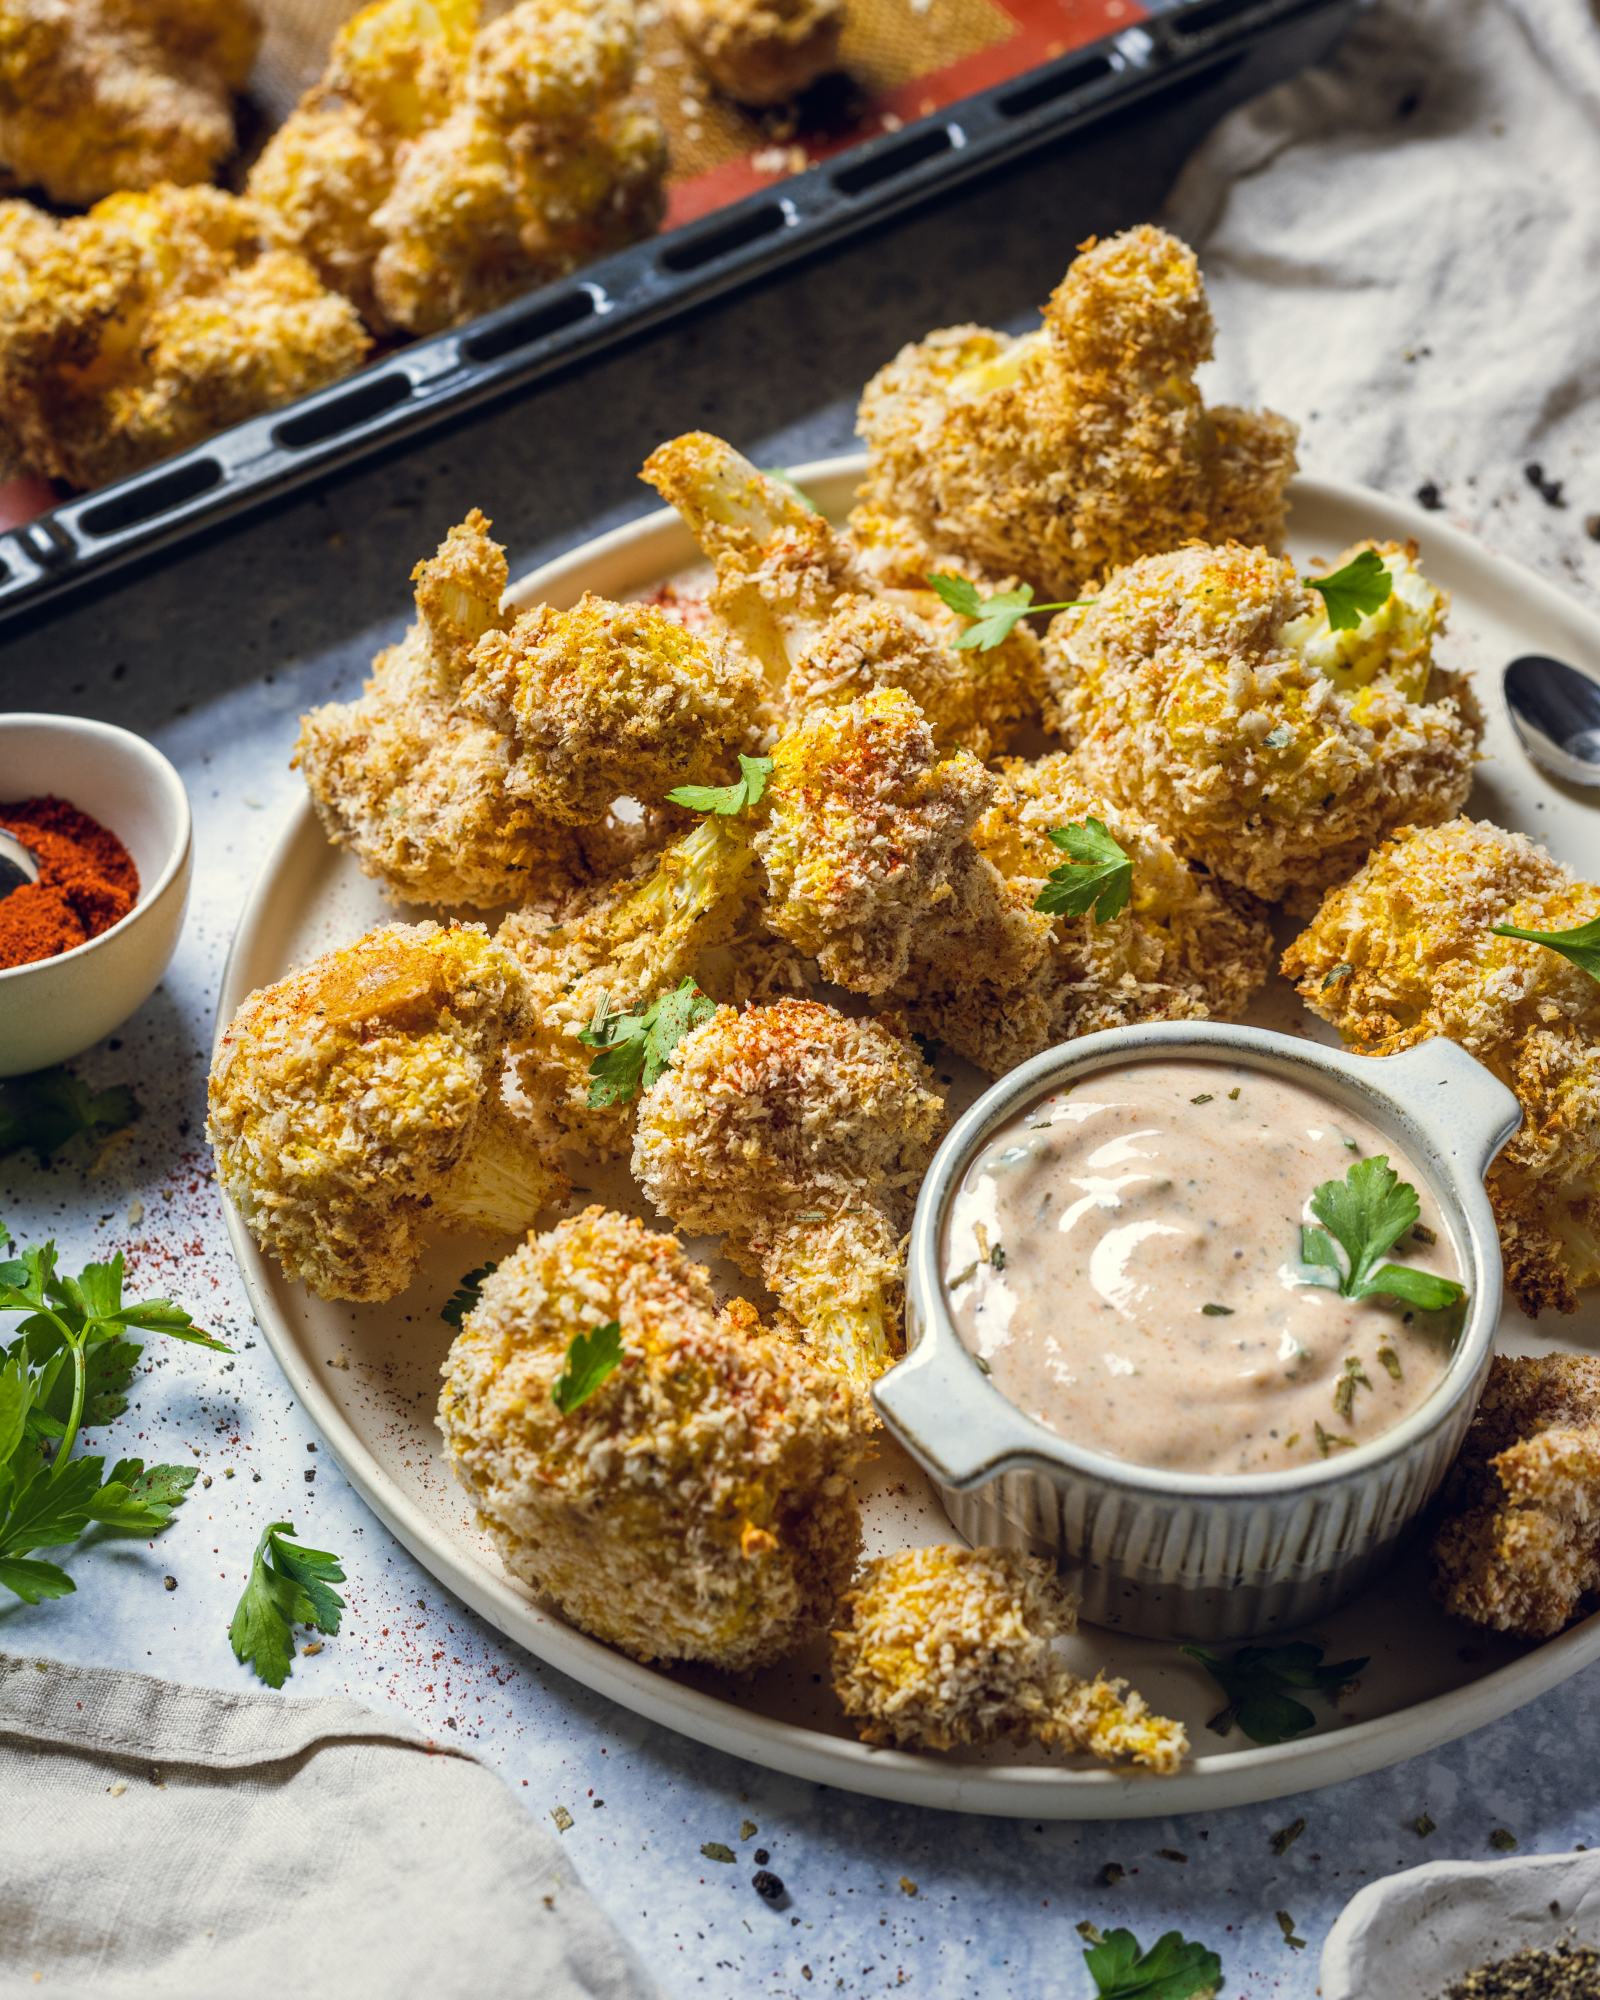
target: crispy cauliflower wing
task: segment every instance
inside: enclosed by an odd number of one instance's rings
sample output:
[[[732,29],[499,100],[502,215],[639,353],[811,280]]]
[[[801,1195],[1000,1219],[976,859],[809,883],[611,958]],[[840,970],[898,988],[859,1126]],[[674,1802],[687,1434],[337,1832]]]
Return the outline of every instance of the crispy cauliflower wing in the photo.
[[[946,328],[905,349],[867,385],[858,416],[871,459],[852,524],[875,569],[891,581],[917,583],[939,550],[952,550],[991,574],[1021,576],[1046,600],[1070,600],[1086,584],[1115,567],[1195,538],[1276,543],[1281,539],[1286,488],[1294,466],[1294,427],[1272,414],[1205,408],[1193,375],[1212,350],[1213,326],[1195,256],[1185,245],[1151,225],[1084,246],[1045,310],[1042,328],[1019,339],[973,326]]]
[[[1032,1739],[1049,1748],[1087,1752],[1105,1761],[1130,1761],[1169,1775],[1188,1755],[1184,1726],[1157,1715],[1122,1681],[1083,1680],[1068,1670],[1051,1643],[1076,1628],[1076,1600],[1047,1562],[1004,1549],[943,1546],[904,1550],[867,1564],[860,1579],[842,1598],[842,1621],[831,1637],[834,1693],[865,1743],[916,1750],[949,1751],[1012,1737]]]
[[[698,1660],[738,1673],[778,1660],[831,1618],[860,1546],[860,1520],[849,1477],[870,1439],[863,1399],[794,1344],[761,1331],[749,1308],[718,1318],[705,1269],[689,1261],[676,1241],[594,1206],[517,1249],[486,1282],[446,1361],[438,1417],[452,1465],[507,1567],[584,1630],[639,1659]],[[564,1413],[552,1395],[574,1339],[615,1323],[621,1340],[621,1363],[581,1404]]]
[[[1538,1358],[1495,1356],[1484,1395],[1442,1495],[1444,1517],[1433,1545],[1436,1585],[1447,1610],[1475,1624],[1533,1639],[1551,1638],[1575,1618],[1586,1595],[1600,1589],[1600,1361],[1591,1356],[1547,1355]]]
[[[758,108],[787,102],[837,66],[845,16],[844,0],[669,0],[669,16],[679,35],[719,92],[738,103]]]
[[[725,1006],[679,1041],[663,1074],[641,1098],[632,1158],[634,1176],[660,1210],[691,1234],[723,1236],[728,1256],[765,1283],[821,1361],[865,1383],[885,1370],[900,1350],[902,1313],[900,1241],[937,1136],[944,1104],[916,1050],[886,1023],[850,1018],[813,999],[784,999],[743,1010]]]
[[[1482,722],[1466,681],[1431,664],[1431,640],[1443,624],[1444,600],[1416,571],[1414,551],[1389,543],[1378,551],[1405,593],[1347,632],[1332,632],[1323,602],[1301,584],[1291,563],[1260,548],[1195,545],[1135,562],[1105,580],[1092,603],[1054,619],[1044,647],[1049,719],[1073,745],[1079,770],[1091,789],[1153,821],[1181,854],[1266,900],[1303,899],[1347,875],[1397,824],[1438,822],[1459,809],[1470,787]]]
[[[1401,829],[1353,877],[1325,897],[1313,921],[1284,954],[1283,967],[1307,1003],[1363,1054],[1386,1055],[1438,1034],[1460,1043],[1514,1091],[1523,1107],[1523,1122],[1491,1167],[1488,1184],[1501,1232],[1508,1280],[1526,1311],[1575,1309],[1577,1289],[1600,1283],[1600,983],[1548,947],[1492,934],[1494,925],[1557,932],[1600,919],[1600,887],[1580,880],[1526,835],[1462,818],[1438,827]]]
[[[445,929],[433,924],[384,926],[246,998],[218,1044],[211,1071],[208,1130],[220,1183],[260,1246],[320,1297],[366,1301],[390,1299],[408,1286],[430,1226],[520,1231],[566,1188],[563,1176],[503,1114],[500,1091],[502,1057],[524,1003],[514,964],[477,925]]]
[[[62,206],[85,207],[117,191],[208,181],[235,144],[232,98],[249,75],[260,39],[260,18],[250,0],[5,0],[0,7],[0,168],[12,185],[37,189]]]
[[[84,488],[113,480],[346,374],[364,360],[370,343],[349,303],[325,289],[302,256],[271,245],[263,216],[250,204],[214,188],[160,186],[149,193],[112,194],[84,216],[58,223],[8,202],[0,272],[0,422],[29,470]]]

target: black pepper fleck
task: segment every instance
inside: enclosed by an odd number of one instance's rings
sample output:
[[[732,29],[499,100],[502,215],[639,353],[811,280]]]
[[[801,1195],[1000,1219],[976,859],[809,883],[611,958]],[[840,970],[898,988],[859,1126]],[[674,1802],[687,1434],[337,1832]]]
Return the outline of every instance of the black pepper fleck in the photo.
[[[764,1867],[770,1861],[770,1852],[764,1848],[754,1850],[753,1858],[758,1867]]]
[[[1548,478],[1541,463],[1533,462],[1523,467],[1526,480],[1539,494],[1546,504],[1554,508],[1565,508],[1564,482]]]
[[[1441,511],[1445,504],[1437,484],[1432,481],[1426,481],[1416,489],[1415,496],[1417,503],[1427,511]]]
[[[752,1878],[752,1886],[763,1900],[775,1907],[780,1906],[787,1898],[787,1893],[780,1877],[765,1868],[756,1871]]]

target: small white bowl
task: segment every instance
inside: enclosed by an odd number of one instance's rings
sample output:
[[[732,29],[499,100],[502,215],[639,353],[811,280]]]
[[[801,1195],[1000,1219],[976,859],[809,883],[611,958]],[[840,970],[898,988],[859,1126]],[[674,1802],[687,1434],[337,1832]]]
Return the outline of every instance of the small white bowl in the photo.
[[[111,724],[63,715],[15,714],[0,716],[0,802],[54,794],[92,816],[121,839],[139,870],[139,898],[126,917],[83,945],[50,958],[0,970],[0,1077],[18,1075],[70,1059],[112,1032],[149,998],[171,959],[182,926],[192,866],[191,812],[182,782],[169,760],[139,736]]]

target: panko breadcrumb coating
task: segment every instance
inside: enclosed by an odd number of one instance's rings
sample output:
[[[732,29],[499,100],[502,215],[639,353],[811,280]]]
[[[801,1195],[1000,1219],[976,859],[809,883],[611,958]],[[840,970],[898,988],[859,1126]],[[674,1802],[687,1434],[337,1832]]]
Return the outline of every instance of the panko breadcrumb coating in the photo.
[[[360,1301],[391,1299],[409,1284],[430,1225],[518,1232],[565,1190],[565,1179],[505,1117],[499,1096],[503,1053],[524,1005],[515,965],[478,926],[427,925],[386,925],[246,998],[219,1043],[211,1069],[208,1130],[219,1181],[261,1247],[319,1296]]]
[[[669,0],[669,15],[679,35],[719,92],[738,103],[758,108],[787,102],[837,66],[845,16],[844,0]]]
[[[1475,1624],[1533,1639],[1551,1638],[1575,1618],[1586,1595],[1600,1589],[1600,1360],[1592,1356],[1548,1355],[1536,1358],[1495,1356],[1484,1394],[1441,1497],[1445,1516],[1432,1548],[1437,1586],[1448,1611]]]
[[[1183,1725],[1157,1715],[1122,1681],[1082,1680],[1065,1666],[1051,1642],[1076,1628],[1076,1601],[1052,1567],[1041,1559],[999,1548],[944,1546],[904,1550],[871,1562],[842,1600],[843,1622],[831,1635],[834,1692],[865,1743],[909,1749],[941,1751],[988,1744],[1007,1737],[1034,1739],[1049,1748],[1087,1752],[1106,1761],[1130,1760],[1166,1775],[1177,1769],[1189,1750]]]
[[[1348,1044],[1366,1055],[1388,1055],[1436,1034],[1457,1041],[1515,1092],[1524,1120],[1490,1168],[1488,1186],[1500,1228],[1508,1281],[1526,1311],[1575,1309],[1577,1289],[1600,1283],[1600,983],[1551,948],[1491,934],[1494,924],[1557,932],[1600,919],[1600,886],[1582,881],[1526,835],[1463,818],[1435,828],[1400,830],[1350,880],[1326,896],[1312,923],[1284,953],[1283,969],[1312,1009],[1339,1029]]]
[[[339,31],[323,78],[268,143],[250,176],[250,193],[274,211],[283,230],[379,331],[431,332],[459,322],[655,229],[662,213],[665,148],[661,124],[643,101],[628,95],[638,63],[638,26],[630,0],[526,0],[483,27],[478,0],[376,0]]]
[[[505,779],[510,797],[525,799],[550,819],[579,825],[601,820],[621,793],[654,803],[677,785],[719,785],[737,776],[737,754],[756,749],[764,720],[763,682],[757,667],[710,634],[697,635],[661,610],[642,603],[614,603],[590,593],[565,612],[539,604],[478,641],[461,694],[463,706],[509,737],[517,753]]]
[[[778,708],[791,723],[885,687],[903,688],[920,707],[941,749],[964,748],[984,760],[1007,746],[1022,723],[1038,717],[1042,698],[1039,639],[1024,622],[1002,644],[981,654],[956,646],[967,626],[930,588],[889,590],[871,581],[847,542],[787,482],[758,470],[724,441],[705,433],[689,433],[657,448],[641,475],[678,509],[717,570],[710,600],[714,612],[765,667]],[[951,566],[982,588],[999,585],[956,560]]]
[[[852,522],[864,554],[889,581],[917,583],[945,550],[998,575],[1015,574],[1033,585],[1041,601],[1068,600],[1107,570],[1195,538],[1276,544],[1281,540],[1287,484],[1294,468],[1294,427],[1275,414],[1205,408],[1193,374],[1212,352],[1214,330],[1196,259],[1186,245],[1151,225],[1084,246],[1047,306],[1041,330],[1020,339],[974,326],[948,327],[906,348],[867,384],[857,421],[871,458]]]
[[[208,181],[235,144],[232,96],[245,85],[260,41],[261,20],[250,0],[5,0],[0,7],[0,171],[12,186],[35,187],[62,206],[85,207],[119,191]]]
[[[486,1282],[447,1358],[438,1416],[452,1464],[509,1570],[550,1598],[574,1624],[639,1659],[699,1660],[739,1673],[780,1658],[830,1619],[860,1548],[860,1520],[849,1477],[871,1436],[862,1398],[792,1343],[761,1331],[749,1309],[718,1318],[707,1276],[674,1239],[594,1206],[519,1247]],[[622,1362],[586,1401],[564,1416],[551,1397],[574,1338],[617,1323]]]
[[[329,839],[351,850],[363,869],[407,902],[492,909],[560,888],[573,889],[627,858],[637,833],[601,817],[589,828],[574,831],[537,809],[514,779],[517,752],[511,739],[461,706],[460,691],[476,640],[499,629],[508,565],[483,513],[474,510],[412,574],[418,618],[402,640],[379,655],[362,694],[353,702],[323,705],[303,717],[295,755]]]
[[[692,1235],[722,1235],[727,1256],[764,1281],[820,1360],[867,1382],[890,1365],[903,1345],[900,1242],[937,1137],[944,1103],[917,1051],[886,1023],[847,1017],[821,1001],[782,999],[742,1011],[724,1005],[677,1044],[668,1067],[640,1102],[632,1159],[634,1176],[659,1209]]]
[[[1414,547],[1371,543],[1395,580],[1391,598],[1353,632],[1332,632],[1322,599],[1302,584],[1291,562],[1258,547],[1194,545],[1138,561],[1108,577],[1087,607],[1057,615],[1044,645],[1050,720],[1067,737],[1087,786],[1153,821],[1183,855],[1266,900],[1301,899],[1347,876],[1396,825],[1441,821],[1459,809],[1469,790],[1482,722],[1465,679],[1431,664],[1431,640],[1443,626],[1445,599],[1417,572]]]
[[[0,202],[0,426],[14,455],[31,471],[85,488],[122,477],[231,425],[292,400],[349,372],[365,359],[370,343],[349,302],[326,290],[305,258],[272,244],[266,218],[253,205],[214,188],[162,186],[149,192],[113,194],[85,215],[57,223],[23,202]]]

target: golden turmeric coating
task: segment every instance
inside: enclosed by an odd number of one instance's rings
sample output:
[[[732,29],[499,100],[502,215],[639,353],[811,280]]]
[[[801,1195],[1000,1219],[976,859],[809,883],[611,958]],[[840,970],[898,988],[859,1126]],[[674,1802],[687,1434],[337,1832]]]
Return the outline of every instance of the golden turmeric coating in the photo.
[[[679,1041],[663,1074],[641,1098],[632,1158],[634,1177],[660,1210],[691,1235],[722,1235],[726,1255],[766,1284],[819,1360],[865,1383],[889,1366],[903,1346],[900,1242],[936,1140],[944,1103],[917,1051],[886,1023],[850,1018],[815,1000],[781,999],[768,1006],[723,1007]]]
[[[384,926],[246,998],[218,1045],[210,1077],[208,1132],[219,1181],[260,1246],[321,1297],[366,1301],[390,1299],[409,1285],[430,1226],[518,1232],[566,1188],[560,1170],[538,1154],[501,1110],[501,1058],[524,1004],[514,964],[477,925],[446,929],[432,923]]]
[[[845,16],[845,0],[669,0],[669,15],[679,35],[719,92],[738,103],[758,108],[787,102],[837,66]]]
[[[762,678],[756,666],[711,635],[698,636],[657,608],[642,603],[614,603],[590,593],[565,612],[541,604],[483,635],[472,655],[462,705],[510,738],[516,754],[505,779],[510,797],[525,799],[549,819],[580,825],[601,820],[621,793],[655,803],[678,785],[719,785],[738,776],[737,754],[756,749],[764,717]]]
[[[842,1600],[842,1625],[831,1634],[834,1692],[865,1743],[940,1752],[1019,1737],[1065,1751],[1085,1751],[1105,1761],[1128,1760],[1169,1775],[1188,1754],[1188,1735],[1181,1724],[1156,1715],[1123,1681],[1083,1680],[1066,1667],[1051,1644],[1076,1628],[1077,1600],[1043,1560],[1000,1548],[940,1546],[904,1550],[871,1562]]]
[[[1533,1639],[1551,1638],[1576,1617],[1586,1596],[1600,1589],[1600,1360],[1592,1356],[1547,1355],[1536,1358],[1495,1356],[1482,1400],[1442,1494],[1445,1517],[1433,1545],[1436,1585],[1448,1611],[1477,1625]]]
[[[484,26],[478,0],[375,0],[336,36],[326,74],[269,142],[250,176],[250,192],[275,212],[284,231],[379,331],[431,332],[459,322],[654,230],[662,214],[665,149],[661,124],[643,101],[629,95],[639,53],[637,20],[629,0],[525,0]]]
[[[715,613],[765,668],[776,705],[790,723],[886,687],[903,688],[921,709],[940,749],[964,748],[983,760],[1007,746],[1022,723],[1038,718],[1042,696],[1039,639],[1024,622],[1002,644],[981,654],[956,647],[966,625],[929,587],[899,590],[880,587],[867,575],[847,541],[786,482],[758,470],[721,439],[692,432],[659,447],[646,463],[642,476],[681,512],[717,572],[709,601]],[[952,566],[985,589],[995,581],[957,560]]]
[[[1188,247],[1151,225],[1084,246],[1045,309],[1042,328],[1019,339],[972,325],[948,328],[904,349],[865,388],[857,421],[871,458],[852,524],[866,559],[889,581],[916,583],[946,550],[997,575],[1015,574],[1033,585],[1041,601],[1068,600],[1107,570],[1195,538],[1279,544],[1294,455],[1295,428],[1275,414],[1205,408],[1193,374],[1212,352],[1214,329],[1196,260]]]
[[[1386,1055],[1438,1034],[1458,1042],[1503,1080],[1523,1105],[1523,1121],[1490,1170],[1487,1183],[1500,1228],[1508,1281],[1526,1311],[1575,1309],[1577,1289],[1600,1283],[1600,983],[1548,947],[1493,935],[1493,925],[1557,932],[1600,919],[1600,886],[1582,881],[1525,835],[1463,818],[1432,829],[1403,829],[1388,840],[1353,878],[1326,896],[1312,923],[1284,953],[1283,968],[1308,1004],[1363,1054]]]
[[[739,1673],[781,1658],[831,1618],[860,1548],[860,1520],[849,1477],[870,1437],[863,1399],[793,1343],[763,1332],[748,1307],[718,1317],[705,1269],[689,1261],[676,1240],[594,1206],[519,1247],[486,1282],[447,1358],[438,1417],[451,1461],[506,1566],[584,1630],[639,1659],[698,1660]],[[574,1339],[615,1323],[621,1340],[621,1363],[582,1403],[564,1415],[551,1395]]]
[[[1087,608],[1061,613],[1044,644],[1050,720],[1068,738],[1087,786],[1153,821],[1181,854],[1268,901],[1305,896],[1345,877],[1397,825],[1436,822],[1458,810],[1469,790],[1482,722],[1466,680],[1431,663],[1431,641],[1444,622],[1445,599],[1417,571],[1414,548],[1371,543],[1393,578],[1391,597],[1352,632],[1333,632],[1323,599],[1302,585],[1291,562],[1257,547],[1195,545],[1135,562],[1106,579]]]
[[[251,0],[4,0],[0,7],[0,170],[11,185],[38,189],[59,205],[84,208],[115,192],[208,181],[235,145],[232,96],[242,88],[254,61],[262,28]]]
[[[0,203],[0,424],[16,456],[33,472],[84,488],[122,477],[236,422],[269,410],[347,373],[365,358],[370,342],[348,302],[325,289],[304,257],[272,245],[265,218],[253,205],[214,188],[162,186],[148,193],[113,194],[84,216],[57,223],[21,202]]]

